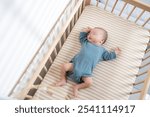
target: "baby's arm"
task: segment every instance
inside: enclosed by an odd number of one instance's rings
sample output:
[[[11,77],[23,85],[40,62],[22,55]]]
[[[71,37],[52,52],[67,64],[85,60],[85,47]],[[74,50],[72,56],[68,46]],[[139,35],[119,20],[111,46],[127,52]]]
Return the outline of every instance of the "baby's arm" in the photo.
[[[103,60],[111,60],[116,58],[118,54],[119,55],[121,52],[120,48],[116,47],[118,48],[113,49],[115,50],[111,52],[109,52],[106,50],[104,51],[103,56],[102,55]]]
[[[83,29],[82,30],[80,33],[80,38],[79,36],[80,40],[81,45],[82,44],[87,41],[87,36],[89,32],[90,32],[92,28],[88,27]]]

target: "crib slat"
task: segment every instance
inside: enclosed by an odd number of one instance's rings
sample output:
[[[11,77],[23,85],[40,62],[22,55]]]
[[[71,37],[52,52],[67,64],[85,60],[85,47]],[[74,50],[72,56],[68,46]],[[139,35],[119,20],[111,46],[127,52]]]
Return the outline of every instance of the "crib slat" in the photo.
[[[99,0],[95,0],[97,1],[96,5],[98,8],[99,2]]]
[[[145,64],[140,66],[139,68],[142,68],[149,65],[150,63],[150,62]]]
[[[150,55],[149,55],[141,60],[143,60],[143,61],[149,58],[150,58]]]
[[[139,93],[143,90],[138,90],[130,92],[130,94],[134,94]]]
[[[133,85],[137,85],[143,83],[144,83],[145,80],[140,81],[135,83],[133,83]]]
[[[150,18],[150,17],[149,17],[142,26],[143,27],[149,22]]]
[[[81,9],[83,12],[84,7],[85,9],[86,1],[84,0],[82,3],[82,7],[81,8],[83,9]]]
[[[75,15],[75,23],[78,19],[78,11]]]
[[[119,14],[120,17],[125,8],[127,4],[128,3],[125,3],[122,9]]]
[[[104,9],[106,9],[108,2],[108,0],[107,0],[105,5]]]
[[[29,99],[32,99],[32,96],[28,95],[24,96]]]
[[[55,47],[54,52],[55,56],[57,56],[57,51]]]
[[[62,46],[61,39],[58,43],[59,49],[60,50]]]
[[[67,35],[69,35],[71,30],[70,25],[69,23],[67,30]]]
[[[118,0],[116,0],[114,5],[113,6],[113,7],[111,11],[111,13],[114,11],[115,7],[118,2]]]
[[[82,6],[80,6],[79,11],[79,17],[81,14],[82,10]]]
[[[128,20],[129,18],[135,9],[136,8],[135,5],[129,14],[127,18]]]
[[[75,23],[74,18],[74,16],[71,22],[71,26],[73,29],[74,26],[74,21]]]
[[[47,73],[48,70],[45,65],[43,68],[46,73]]]
[[[63,40],[65,43],[66,37],[66,32],[64,32],[63,36]]]
[[[140,14],[135,21],[135,24],[143,14],[145,11],[144,9]]]
[[[50,64],[51,63],[53,62],[51,56],[50,56],[48,60],[49,60]]]
[[[146,72],[142,72],[142,73],[135,75],[138,77],[147,73],[147,70]]]

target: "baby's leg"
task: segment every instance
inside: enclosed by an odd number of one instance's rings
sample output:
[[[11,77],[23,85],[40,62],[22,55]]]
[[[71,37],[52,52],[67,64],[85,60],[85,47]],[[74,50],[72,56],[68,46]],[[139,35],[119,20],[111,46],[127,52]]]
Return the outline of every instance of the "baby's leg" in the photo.
[[[80,84],[75,85],[73,88],[73,93],[75,97],[78,97],[78,90],[81,89],[87,88],[91,86],[92,82],[92,78],[88,77],[85,77],[81,79],[84,81],[84,82]]]
[[[66,72],[68,71],[72,71],[73,69],[73,63],[64,63],[66,64],[62,64],[61,71],[61,79],[57,84],[56,82],[56,86],[62,86],[66,84]]]

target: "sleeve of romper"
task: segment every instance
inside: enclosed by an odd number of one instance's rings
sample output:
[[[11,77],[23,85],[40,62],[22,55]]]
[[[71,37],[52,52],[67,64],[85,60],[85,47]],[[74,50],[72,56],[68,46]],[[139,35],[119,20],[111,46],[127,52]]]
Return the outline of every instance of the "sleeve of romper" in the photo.
[[[87,41],[87,37],[88,33],[86,32],[80,32],[80,38],[79,36],[80,40],[81,45],[82,44]]]
[[[116,54],[113,50],[113,52],[109,52],[106,50],[105,49],[102,55],[102,58],[104,61],[111,60],[116,58]]]

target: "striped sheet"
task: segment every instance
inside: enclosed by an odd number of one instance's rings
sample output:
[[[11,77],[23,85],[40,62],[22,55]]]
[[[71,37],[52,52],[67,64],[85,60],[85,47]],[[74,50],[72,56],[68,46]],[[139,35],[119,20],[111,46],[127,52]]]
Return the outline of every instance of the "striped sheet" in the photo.
[[[85,100],[89,99],[91,100],[96,99],[101,100],[105,100],[109,99],[114,100],[121,100],[125,99],[125,100],[129,98],[129,93],[132,89],[132,83],[134,82],[139,69],[138,68],[141,63],[141,59],[144,55],[144,51],[146,48],[146,44],[149,40],[148,35],[148,31],[145,30],[131,22],[116,16],[106,11],[104,11],[94,6],[87,6],[84,10],[82,14],[76,24],[66,41],[56,58],[50,69],[46,75],[43,81],[32,99],[43,99],[41,100],[49,99],[53,100],[76,99],[80,99]],[[88,26],[93,27],[101,27],[108,31],[108,39],[105,45],[104,45],[106,49],[110,50],[112,48],[116,47],[120,47],[122,51],[121,55],[117,57],[117,59],[110,61],[105,61],[98,64],[94,70],[92,78],[93,78],[93,85],[89,88],[79,90],[79,98],[72,98],[72,86],[76,84],[68,80],[66,85],[62,87],[54,87],[52,84],[60,80],[60,64],[67,62],[78,52],[80,48],[79,37],[79,32],[84,28]]]

